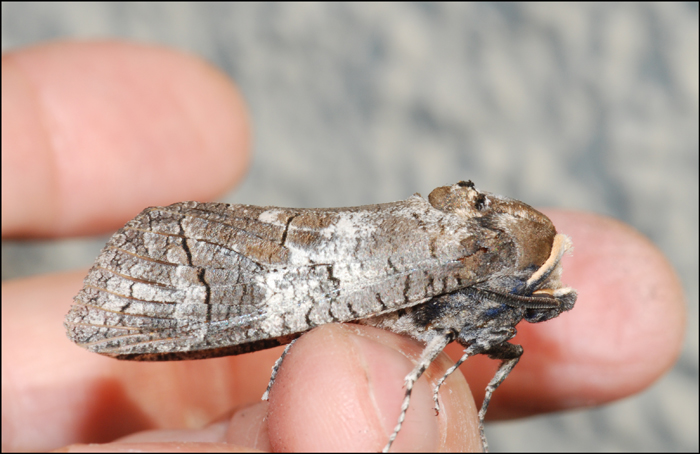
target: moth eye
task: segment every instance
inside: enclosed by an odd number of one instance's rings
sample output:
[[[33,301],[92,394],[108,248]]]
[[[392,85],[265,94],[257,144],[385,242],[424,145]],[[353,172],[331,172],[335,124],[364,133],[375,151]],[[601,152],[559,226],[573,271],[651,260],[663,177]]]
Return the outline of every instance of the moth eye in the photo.
[[[479,194],[474,201],[475,207],[477,210],[481,211],[489,207],[490,203],[489,199],[483,194]]]
[[[456,184],[461,187],[465,187],[469,188],[474,189],[474,183],[470,180],[466,181],[460,181]]]

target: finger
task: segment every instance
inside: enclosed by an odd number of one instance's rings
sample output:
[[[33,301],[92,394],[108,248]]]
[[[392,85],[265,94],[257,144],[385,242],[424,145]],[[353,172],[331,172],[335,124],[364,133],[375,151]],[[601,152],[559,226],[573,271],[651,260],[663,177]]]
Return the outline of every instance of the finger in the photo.
[[[268,429],[272,451],[379,451],[385,446],[397,422],[404,394],[403,381],[424,347],[404,337],[371,327],[356,325],[326,325],[311,331],[296,343],[284,361],[271,392],[268,419]],[[442,354],[426,372],[413,389],[409,410],[400,433],[392,447],[392,451],[481,450],[475,407],[466,383],[459,373],[451,376],[440,391],[441,411],[437,417],[433,407],[432,388],[452,363]]]
[[[114,229],[148,205],[162,205],[184,200],[208,200],[221,194],[241,177],[248,163],[249,130],[242,98],[226,76],[198,58],[161,47],[115,42],[66,42],[39,46],[8,53],[2,58],[2,232],[4,236],[53,236],[95,233]]]
[[[79,271],[11,281],[2,285],[2,380],[3,450],[43,451],[74,443],[108,442],[138,431],[157,429],[201,428],[237,407],[259,402],[267,384],[272,366],[281,353],[279,348],[244,355],[206,360],[146,363],[116,360],[86,351],[68,340],[61,322],[69,308],[72,298],[80,288],[85,271]]]
[[[228,422],[228,426],[225,438],[226,442],[238,446],[243,446],[263,451],[270,452],[271,448],[269,440],[268,425],[267,415],[268,415],[269,402],[261,402],[242,408],[235,412]]]
[[[661,252],[642,235],[620,222],[597,215],[547,210],[558,231],[571,236],[574,246],[573,256],[564,256],[562,281],[579,292],[574,309],[546,322],[537,324],[520,323],[513,343],[523,345],[524,354],[512,373],[494,395],[489,411],[490,418],[509,418],[556,410],[596,405],[626,397],[648,387],[673,365],[680,351],[685,325],[685,307],[681,286],[673,270]],[[477,402],[481,402],[486,384],[495,371],[498,362],[477,356],[461,367],[469,381]],[[461,355],[461,347],[452,344],[447,350],[454,360]]]
[[[197,452],[205,452],[218,451],[227,446],[229,450],[248,450],[271,451],[267,429],[267,420],[268,402],[260,402],[240,409],[230,417],[201,429],[187,430],[149,430],[126,436],[112,442],[96,446],[97,450],[103,451],[120,450],[129,447],[134,450],[157,451],[173,451],[196,447]],[[69,450],[82,449],[81,445],[72,445]]]
[[[163,441],[161,442],[119,442],[96,445],[97,444],[83,445],[77,444],[58,450],[58,452],[125,452],[129,453],[138,452],[152,452],[156,453],[173,452],[191,452],[195,453],[204,452],[259,452],[259,450],[243,447],[235,446],[225,443],[196,442],[188,441],[173,442]],[[188,438],[185,434],[182,438]]]

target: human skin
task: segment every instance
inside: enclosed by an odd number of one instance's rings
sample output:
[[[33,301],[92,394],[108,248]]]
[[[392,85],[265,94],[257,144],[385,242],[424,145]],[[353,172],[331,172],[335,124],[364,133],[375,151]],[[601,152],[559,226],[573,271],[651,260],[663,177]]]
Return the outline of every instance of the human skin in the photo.
[[[67,340],[62,323],[87,270],[5,281],[2,288],[2,450],[144,450],[148,451],[260,449],[278,451],[340,450],[381,450],[396,423],[403,394],[402,381],[422,348],[417,342],[391,333],[359,325],[328,325],[312,331],[298,340],[279,373],[268,403],[259,401],[280,348],[245,355],[198,361],[151,363],[119,361],[82,350]],[[199,59],[164,48],[112,42],[49,44],[5,54],[2,63],[2,230],[4,238],[51,238],[113,232],[145,207],[187,200],[208,201],[226,192],[244,176],[249,160],[249,120],[241,97],[226,76]],[[680,350],[685,324],[684,299],[676,276],[665,258],[648,240],[623,223],[590,214],[543,209],[561,232],[572,236],[575,254],[564,258],[564,282],[579,291],[574,310],[542,324],[520,323],[514,342],[524,346],[523,359],[496,393],[489,409],[489,419],[505,419],[552,411],[598,405],[642,391],[672,366]],[[497,363],[480,356],[461,366],[475,395],[460,372],[453,374],[440,391],[440,416],[432,410],[431,387],[461,354],[461,346],[452,343],[416,385],[405,425],[394,445],[395,450],[479,450],[477,411]]]

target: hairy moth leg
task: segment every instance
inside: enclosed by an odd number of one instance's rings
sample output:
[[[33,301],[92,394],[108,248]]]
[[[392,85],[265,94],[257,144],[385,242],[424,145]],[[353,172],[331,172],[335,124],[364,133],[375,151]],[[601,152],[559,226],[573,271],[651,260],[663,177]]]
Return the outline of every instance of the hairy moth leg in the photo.
[[[404,421],[409,406],[412,389],[415,383],[430,365],[444,349],[447,345],[455,339],[455,334],[452,330],[435,336],[426,346],[413,370],[405,377],[405,396],[402,403],[401,410],[397,425],[394,430],[382,452],[389,452],[391,446],[398,434]]]
[[[436,414],[440,412],[439,405],[438,396],[439,390],[442,385],[448,377],[450,375],[460,367],[460,365],[470,357],[480,353],[479,349],[474,346],[465,349],[463,356],[451,367],[444,374],[437,383],[434,389],[433,394],[433,398],[435,405]]]
[[[488,445],[485,434],[484,427],[484,418],[493,393],[506,378],[518,362],[523,352],[523,348],[519,345],[511,344],[507,342],[503,342],[482,353],[487,354],[491,359],[498,359],[502,361],[498,369],[486,388],[485,396],[479,414],[479,422],[480,434],[484,451],[488,453]]]
[[[290,342],[284,350],[282,354],[275,363],[272,368],[271,376],[266,390],[263,395],[262,398],[263,401],[267,401],[269,397],[269,394],[274,382],[279,369],[281,366],[283,360],[288,353],[292,346],[298,338],[295,338]]]

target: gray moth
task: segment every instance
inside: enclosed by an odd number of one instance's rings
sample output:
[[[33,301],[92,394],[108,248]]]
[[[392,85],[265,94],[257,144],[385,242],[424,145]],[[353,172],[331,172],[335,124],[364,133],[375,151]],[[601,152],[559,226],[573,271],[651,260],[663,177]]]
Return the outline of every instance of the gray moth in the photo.
[[[572,246],[570,238],[558,233],[549,218],[522,202],[477,190],[471,180],[433,190],[427,200],[417,194],[400,202],[345,208],[303,209],[190,202],[147,208],[113,235],[96,260],[64,321],[69,339],[90,351],[126,360],[185,360],[240,354],[286,344],[285,352],[275,365],[265,399],[283,359],[296,338],[320,324],[350,322],[378,327],[422,341],[426,346],[414,368],[405,378],[405,394],[398,422],[383,451],[389,450],[403,423],[414,383],[449,343],[456,340],[465,348],[463,356],[438,382],[434,390],[435,407],[438,411],[438,390],[449,374],[471,355],[485,354],[502,362],[488,386],[479,415],[483,447],[488,448],[482,425],[493,391],[503,382],[523,353],[522,347],[508,342],[516,333],[515,326],[522,320],[533,323],[549,320],[574,307],[576,291],[561,284],[561,258]]]

